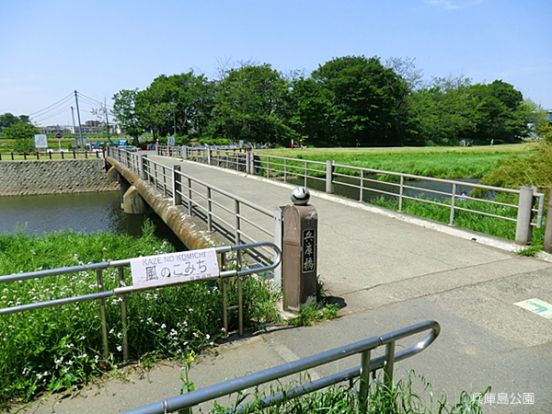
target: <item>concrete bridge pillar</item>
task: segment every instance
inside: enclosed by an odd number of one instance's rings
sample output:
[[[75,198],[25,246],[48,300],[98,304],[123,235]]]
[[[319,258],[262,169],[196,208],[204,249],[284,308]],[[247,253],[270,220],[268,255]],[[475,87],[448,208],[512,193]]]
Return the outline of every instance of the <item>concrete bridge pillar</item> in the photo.
[[[134,185],[133,185],[128,188],[128,190],[124,193],[123,198],[122,207],[124,212],[128,214],[141,214],[145,213],[146,209],[146,204],[142,197]]]

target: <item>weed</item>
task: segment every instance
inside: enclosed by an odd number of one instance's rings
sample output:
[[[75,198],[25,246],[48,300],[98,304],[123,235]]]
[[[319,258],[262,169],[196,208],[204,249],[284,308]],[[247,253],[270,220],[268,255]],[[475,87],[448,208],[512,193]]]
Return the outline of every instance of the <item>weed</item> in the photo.
[[[122,361],[123,332],[120,309],[120,297],[106,298],[106,309],[108,328],[109,356],[103,357],[100,319],[97,302],[90,301],[6,315],[0,317],[0,406],[7,406],[10,401],[28,401],[43,391],[57,391],[74,387],[114,367]],[[127,327],[130,360],[139,360],[142,367],[149,367],[160,357],[174,357],[179,359],[212,344],[216,339],[225,335],[222,331],[222,295],[216,282],[207,281],[133,293],[125,298],[127,310]],[[110,234],[83,234],[63,232],[40,236],[31,236],[21,233],[0,236],[0,274],[8,274],[163,253],[173,250],[169,243],[154,238],[152,225],[146,227],[141,238]],[[8,307],[89,293],[97,291],[95,271],[83,271],[62,275],[26,280],[0,286],[0,307]],[[246,328],[271,321],[277,316],[274,306],[277,297],[265,281],[248,277],[243,283]],[[104,271],[104,290],[112,289],[118,285],[118,269],[111,268]],[[229,287],[229,306],[235,307],[238,298],[235,284]],[[126,277],[129,281],[129,269],[125,269]],[[238,321],[231,321],[232,330]]]
[[[243,403],[251,396],[254,398],[243,405],[244,413],[287,414],[317,413],[324,414],[355,414],[363,412],[370,414],[476,414],[482,413],[481,400],[462,390],[457,401],[449,402],[447,396],[443,394],[435,400],[432,385],[423,377],[411,371],[406,378],[401,379],[390,388],[385,385],[380,375],[370,385],[366,412],[361,409],[358,392],[351,386],[334,386],[322,391],[312,393],[296,398],[286,399],[270,407],[263,407],[262,400],[267,397],[279,393],[285,396],[286,391],[281,384],[275,388],[271,387],[268,391],[262,392],[257,389],[252,395],[241,393],[236,396],[236,402],[231,406],[234,408]],[[210,412],[215,413],[228,412],[228,408],[215,404],[215,408]],[[491,390],[489,386],[483,393],[475,393],[481,397]]]
[[[531,257],[535,256],[542,250],[543,246],[542,244],[536,244],[520,250],[516,253],[520,256]]]

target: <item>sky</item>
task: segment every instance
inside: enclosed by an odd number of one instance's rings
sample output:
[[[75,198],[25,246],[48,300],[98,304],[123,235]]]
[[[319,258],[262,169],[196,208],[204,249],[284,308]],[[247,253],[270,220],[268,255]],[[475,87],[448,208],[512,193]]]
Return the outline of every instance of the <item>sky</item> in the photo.
[[[41,125],[71,124],[71,102],[67,101],[49,111],[43,110],[76,90],[90,98],[79,101],[83,121],[95,118],[89,111],[95,106],[94,100],[111,102],[113,94],[122,89],[146,88],[156,76],[193,71],[214,79],[219,77],[221,69],[238,66],[240,62],[269,63],[284,74],[299,70],[306,75],[331,58],[349,55],[379,56],[383,62],[392,57],[415,59],[415,64],[428,82],[432,77],[467,76],[475,82],[491,82],[498,79],[511,83],[527,98],[547,109],[552,109],[552,4],[550,0],[258,0],[158,0],[154,1],[136,0],[0,0],[0,113],[37,114],[32,118]]]

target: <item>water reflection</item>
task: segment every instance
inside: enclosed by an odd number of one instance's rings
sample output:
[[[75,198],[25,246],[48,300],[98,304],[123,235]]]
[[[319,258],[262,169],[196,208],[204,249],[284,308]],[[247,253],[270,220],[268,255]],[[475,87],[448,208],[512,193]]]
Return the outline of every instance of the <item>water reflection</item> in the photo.
[[[99,192],[91,193],[6,197],[0,197],[0,233],[12,233],[16,231],[23,231],[30,234],[38,234],[64,230],[71,230],[84,233],[107,232],[126,234],[137,236],[142,235],[142,227],[146,219],[152,220],[156,228],[156,235],[169,241],[179,248],[183,247],[180,242],[156,214],[151,211],[145,214],[130,215],[122,212],[120,205],[120,197],[119,192]]]

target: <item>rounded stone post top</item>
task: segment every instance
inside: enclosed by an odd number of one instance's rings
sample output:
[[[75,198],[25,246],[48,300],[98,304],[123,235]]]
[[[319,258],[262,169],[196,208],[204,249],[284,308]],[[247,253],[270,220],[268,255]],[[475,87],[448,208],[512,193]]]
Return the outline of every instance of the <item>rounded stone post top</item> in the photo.
[[[294,205],[297,205],[302,206],[307,205],[310,199],[310,193],[307,187],[297,187],[291,192],[290,197],[290,198]]]

